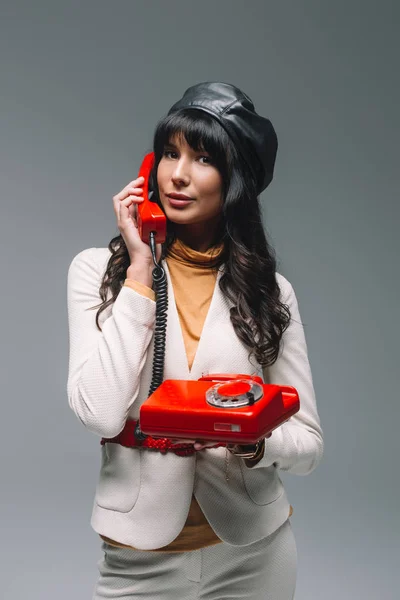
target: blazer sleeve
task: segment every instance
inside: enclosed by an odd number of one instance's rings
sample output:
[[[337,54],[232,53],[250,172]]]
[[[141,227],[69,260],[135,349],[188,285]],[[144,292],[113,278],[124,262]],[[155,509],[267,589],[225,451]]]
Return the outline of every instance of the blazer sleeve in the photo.
[[[311,370],[308,357],[306,341],[296,296],[292,286],[283,276],[279,274],[279,282],[284,303],[289,306],[291,313],[291,322],[282,337],[282,342],[278,359],[273,365],[264,369],[264,379],[265,383],[294,386],[299,394],[300,410],[286,422],[273,431],[271,437],[265,440],[265,450],[262,459],[251,468],[270,467],[273,463],[278,469],[299,475],[306,475],[312,472],[321,460],[323,453],[323,434],[317,409]]]
[[[69,366],[67,388],[69,405],[82,423],[91,431],[103,437],[110,438],[116,436],[124,427],[129,410],[137,397],[139,390],[140,375],[146,360],[148,347],[154,331],[155,313],[155,302],[127,286],[122,287],[107,318],[102,321],[105,311],[100,316],[101,331],[97,328],[95,320],[97,309],[89,310],[100,303],[99,289],[105,268],[102,249],[90,248],[79,253],[72,261],[68,269],[67,288],[68,320],[69,330]]]

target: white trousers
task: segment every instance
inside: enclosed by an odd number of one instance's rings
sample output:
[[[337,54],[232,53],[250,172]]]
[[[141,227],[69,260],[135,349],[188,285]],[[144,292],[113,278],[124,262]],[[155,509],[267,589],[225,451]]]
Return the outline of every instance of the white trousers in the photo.
[[[245,546],[234,546],[223,543],[197,550],[179,553],[156,552],[143,552],[130,549],[117,548],[105,543],[101,544],[105,556],[98,563],[100,575],[94,591],[93,600],[115,599],[124,600],[293,600],[295,590],[297,570],[297,549],[289,518],[276,532],[258,542]]]

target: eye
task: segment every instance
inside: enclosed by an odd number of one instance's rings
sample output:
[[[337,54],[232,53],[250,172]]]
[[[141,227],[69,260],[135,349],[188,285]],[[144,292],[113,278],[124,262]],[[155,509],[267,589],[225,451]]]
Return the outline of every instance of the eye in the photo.
[[[167,158],[176,158],[177,154],[175,151],[169,150],[164,150],[163,155]],[[173,155],[175,156],[172,156]]]
[[[203,155],[199,157],[200,161],[203,159],[205,159],[205,163],[204,161],[203,164],[212,164],[212,160],[210,156],[207,156]]]

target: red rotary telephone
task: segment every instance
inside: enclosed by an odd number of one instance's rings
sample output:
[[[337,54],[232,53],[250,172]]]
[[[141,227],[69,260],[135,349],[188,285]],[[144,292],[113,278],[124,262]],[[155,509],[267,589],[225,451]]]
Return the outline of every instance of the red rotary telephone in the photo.
[[[157,389],[142,405],[140,411],[141,430],[146,434],[157,437],[210,440],[238,444],[253,444],[265,437],[299,410],[300,406],[297,392],[294,387],[264,384],[260,377],[240,374],[214,374],[202,377],[198,380],[165,380]]]

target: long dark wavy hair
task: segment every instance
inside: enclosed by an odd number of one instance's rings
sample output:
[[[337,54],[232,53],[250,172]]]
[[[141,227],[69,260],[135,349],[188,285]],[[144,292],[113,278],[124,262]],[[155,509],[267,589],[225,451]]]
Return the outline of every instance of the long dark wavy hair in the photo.
[[[159,120],[154,134],[153,149],[155,156],[155,163],[149,179],[149,188],[153,190],[152,199],[163,209],[160,201],[156,175],[158,166],[167,145],[175,135],[183,135],[189,145],[196,151],[205,151],[211,156],[211,161],[221,173],[223,182],[223,206],[218,228],[212,246],[222,245],[222,249],[215,259],[203,265],[216,270],[223,264],[224,271],[219,281],[220,290],[234,304],[230,309],[230,320],[239,339],[250,349],[249,360],[252,353],[263,367],[272,365],[278,358],[281,338],[289,324],[291,315],[288,306],[279,301],[280,290],[275,276],[276,268],[276,253],[267,240],[262,222],[261,211],[254,177],[226,132],[214,119],[203,111],[192,109],[183,109]],[[99,308],[96,317],[96,325],[101,330],[99,319],[100,313],[116,300],[125,279],[130,260],[122,234],[111,239],[108,248],[111,253],[99,291],[102,303],[92,308]],[[167,236],[162,248],[162,260],[168,256],[168,251],[177,236],[174,230],[174,223],[167,218]],[[111,297],[107,300],[107,293],[111,291]]]

